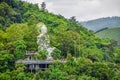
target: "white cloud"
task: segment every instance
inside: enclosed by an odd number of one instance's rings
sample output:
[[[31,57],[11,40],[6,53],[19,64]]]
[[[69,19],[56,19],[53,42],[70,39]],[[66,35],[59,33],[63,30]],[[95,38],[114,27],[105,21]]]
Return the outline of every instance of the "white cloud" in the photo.
[[[120,0],[26,0],[26,1],[34,3],[38,3],[40,4],[44,1],[46,2],[47,8],[49,11],[57,14],[60,14],[68,18],[72,16],[76,16],[77,20],[81,21],[86,20],[88,20],[102,17],[113,16],[120,16],[120,8],[119,10],[120,5],[118,4],[120,4]]]

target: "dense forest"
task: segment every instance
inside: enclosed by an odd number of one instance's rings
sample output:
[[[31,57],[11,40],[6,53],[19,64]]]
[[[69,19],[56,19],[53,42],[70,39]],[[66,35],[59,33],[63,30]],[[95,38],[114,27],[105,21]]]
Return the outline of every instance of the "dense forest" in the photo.
[[[109,28],[113,28],[120,27],[120,17],[116,16],[114,16],[112,17],[98,18],[98,19],[86,21],[85,22],[81,22],[81,24],[90,30],[94,31],[95,32],[96,32],[103,29]]]
[[[101,39],[95,36],[93,32],[90,31],[84,27],[73,20],[64,18],[62,15],[56,15],[52,13],[51,13],[46,9],[45,4],[46,3],[42,4],[40,10],[37,4],[33,4],[18,0],[0,0],[0,80],[120,80],[120,49],[116,45],[116,41],[108,39]],[[38,28],[44,24],[47,26],[48,30],[48,35],[50,35],[50,39],[51,45],[52,46],[56,47],[56,51],[54,51],[53,56],[54,59],[57,59],[54,64],[49,66],[45,71],[39,70],[35,73],[32,73],[26,70],[25,64],[15,64],[16,60],[23,59],[25,58],[25,55],[26,51],[38,51],[37,47],[38,47],[37,43],[36,42],[38,33],[39,35],[40,33],[38,29]],[[37,56],[40,60],[45,59],[46,55],[46,51],[41,51]],[[64,59],[68,62],[64,63],[60,63],[59,59]]]

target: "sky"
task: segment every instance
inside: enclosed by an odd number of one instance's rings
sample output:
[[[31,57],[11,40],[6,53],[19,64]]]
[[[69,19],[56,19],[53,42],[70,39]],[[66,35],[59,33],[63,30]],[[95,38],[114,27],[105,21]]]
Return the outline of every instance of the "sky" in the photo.
[[[99,18],[104,17],[119,16],[120,16],[120,0],[23,0],[31,3],[38,3],[40,7],[40,4],[43,2],[47,3],[46,4],[46,9],[50,12],[57,14],[60,14],[67,18],[70,18],[72,16],[76,16],[76,19],[79,21],[85,21]]]

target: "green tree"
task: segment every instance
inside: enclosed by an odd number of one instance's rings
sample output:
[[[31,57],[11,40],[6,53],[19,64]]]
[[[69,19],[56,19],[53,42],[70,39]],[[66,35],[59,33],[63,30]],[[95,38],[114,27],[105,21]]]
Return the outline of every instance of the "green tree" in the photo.
[[[11,53],[10,55],[7,51],[1,51],[0,54],[0,72],[4,72],[8,70],[12,70],[14,68],[13,64],[14,66],[14,57]]]
[[[26,42],[28,52],[29,51],[37,51],[38,47],[37,46],[37,41],[36,43],[38,34],[38,27],[37,29],[36,25],[30,25],[28,31],[25,35],[23,40]]]
[[[53,79],[58,80],[65,80],[65,78],[64,74],[60,69],[56,68],[54,70],[53,68],[49,76],[49,80],[55,80]]]
[[[13,42],[18,40],[22,40],[23,39],[25,34],[28,33],[28,28],[27,24],[15,24],[11,25],[8,29],[7,27],[6,34],[8,42]]]
[[[77,17],[73,16],[72,17],[71,16],[69,20],[73,22],[76,22],[76,18]]]
[[[25,58],[26,50],[26,45],[24,41],[23,40],[19,40],[14,43],[15,49],[15,53],[14,51],[15,55],[15,58],[18,59]]]
[[[61,51],[59,49],[55,48],[52,53],[51,53],[53,58],[56,59],[60,59],[61,57]]]
[[[101,63],[97,62],[93,64],[92,66],[92,70],[91,74],[90,72],[91,76],[98,78],[100,80],[110,80],[111,79],[109,75],[109,73],[110,69],[107,64],[103,63]],[[114,73],[113,72],[113,74],[114,74]]]
[[[34,58],[41,59],[46,59],[47,57],[48,52],[45,50],[39,50],[39,53],[34,56]]]
[[[41,8],[44,12],[46,9],[46,3],[44,2],[42,2],[41,7]]]

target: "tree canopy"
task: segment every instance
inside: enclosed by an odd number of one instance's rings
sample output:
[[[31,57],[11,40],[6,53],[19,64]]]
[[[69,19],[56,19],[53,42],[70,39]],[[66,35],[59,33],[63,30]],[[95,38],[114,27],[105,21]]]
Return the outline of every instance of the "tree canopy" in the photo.
[[[42,8],[39,9],[38,5],[36,4],[28,3],[24,1],[16,0],[0,0],[0,53],[0,80],[118,80],[120,79],[119,74],[120,76],[120,48],[116,46],[116,42],[114,40],[106,39],[101,39],[95,36],[93,32],[88,30],[79,24],[78,23],[75,19],[75,17],[71,17],[71,20],[65,18],[61,15],[56,15],[52,13],[50,13],[46,10],[46,4],[42,2]],[[55,60],[59,59],[63,59],[67,61],[67,62],[63,64],[58,61],[60,60],[56,61],[53,65],[51,65],[44,71],[39,70],[35,73],[30,73],[30,72],[26,70],[26,65],[22,64],[16,64],[15,61],[20,59],[24,59],[26,51],[32,51],[37,52],[38,50],[37,48],[38,46],[36,42],[37,40],[37,36],[40,34],[39,29],[44,23],[46,25],[48,29],[48,33],[46,33],[50,36],[50,40],[51,46],[53,46],[57,48],[53,51],[52,55]],[[40,51],[40,54],[33,56],[39,59],[46,59],[46,51]]]

